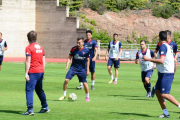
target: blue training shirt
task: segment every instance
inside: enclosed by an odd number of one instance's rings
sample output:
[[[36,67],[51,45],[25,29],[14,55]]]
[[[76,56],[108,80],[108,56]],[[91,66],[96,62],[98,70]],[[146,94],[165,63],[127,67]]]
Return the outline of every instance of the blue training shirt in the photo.
[[[97,44],[95,40],[91,39],[90,41],[85,40],[84,42],[84,46],[89,49],[90,55],[90,59],[91,59],[95,56],[94,53],[96,47],[97,49]]]
[[[76,71],[82,71],[80,70],[85,69],[86,71],[87,63],[86,65],[87,61],[87,58],[90,58],[90,53],[88,49],[84,47],[82,49],[78,49],[78,47],[76,46],[72,48],[69,55],[73,57],[71,67],[70,68]]]

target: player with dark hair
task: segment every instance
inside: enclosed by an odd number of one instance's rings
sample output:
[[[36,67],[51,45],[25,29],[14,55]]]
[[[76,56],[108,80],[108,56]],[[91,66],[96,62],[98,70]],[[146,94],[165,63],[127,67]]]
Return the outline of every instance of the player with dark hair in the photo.
[[[165,103],[164,98],[166,99],[175,105],[179,108],[180,108],[180,104],[179,103],[173,96],[169,94],[171,89],[172,81],[173,83],[174,73],[174,59],[173,50],[171,46],[167,43],[167,32],[165,31],[161,31],[159,34],[159,39],[160,47],[157,54],[157,59],[155,59],[149,58],[144,55],[143,58],[145,61],[148,61],[156,63],[156,67],[158,72],[158,79],[156,85],[156,95],[158,99],[160,105],[163,111],[163,114],[157,117],[162,118],[170,118],[170,116],[166,108],[166,107]]]
[[[89,100],[89,89],[86,78],[89,73],[89,62],[90,54],[89,50],[85,47],[84,46],[84,38],[77,38],[77,46],[73,47],[70,52],[69,55],[69,56],[67,60],[65,71],[68,69],[69,64],[72,58],[72,63],[70,68],[67,74],[66,73],[66,78],[64,82],[63,89],[63,96],[59,98],[60,101],[64,100],[66,97],[66,93],[68,85],[68,82],[72,79],[74,75],[77,75],[80,83],[81,82],[82,82],[84,86],[86,95],[86,100],[84,101],[88,102]]]
[[[108,63],[107,65],[108,71],[111,77],[111,81],[109,83],[115,82],[112,84],[117,84],[118,74],[118,70],[120,63],[120,56],[122,52],[122,45],[120,41],[118,41],[118,34],[114,33],[113,36],[113,41],[109,42],[108,48],[106,54],[105,60],[107,61],[108,59]],[[115,72],[115,78],[114,80],[113,74],[111,69],[113,64],[114,64]],[[107,55],[109,54],[109,60],[107,56]]]
[[[0,31],[0,72],[1,70],[1,66],[3,61],[4,51],[6,51],[8,49],[6,41],[2,39],[2,33]]]
[[[90,64],[89,69],[91,73],[91,84],[92,82],[91,87],[92,91],[93,90],[96,88],[94,87],[95,81],[95,62],[97,55],[97,51],[98,53],[97,49],[97,45],[96,41],[92,39],[92,32],[91,30],[87,30],[86,32],[86,36],[87,38],[84,42],[84,46],[89,49],[90,55]],[[78,89],[83,89],[83,86],[81,81],[80,86],[76,87]]]
[[[23,115],[34,115],[33,106],[33,93],[35,88],[36,93],[40,99],[42,108],[41,109],[38,113],[45,113],[50,111],[50,110],[46,101],[46,96],[43,90],[42,86],[44,74],[45,64],[45,53],[43,47],[36,43],[37,37],[37,33],[34,31],[30,31],[27,35],[28,41],[30,45],[29,44],[26,48],[26,55],[25,70],[26,88],[26,92],[27,110]]]
[[[153,58],[154,56],[154,52],[151,50],[147,49],[146,45],[146,41],[145,40],[141,40],[140,43],[141,50],[138,51],[136,55],[136,59],[135,62],[136,64],[140,63],[141,71],[141,75],[142,81],[144,85],[145,90],[146,88],[147,93],[146,97],[151,97],[151,87],[150,78],[152,77],[153,71],[153,67],[154,67],[153,63],[148,61],[144,61],[143,56],[145,55],[149,58]]]

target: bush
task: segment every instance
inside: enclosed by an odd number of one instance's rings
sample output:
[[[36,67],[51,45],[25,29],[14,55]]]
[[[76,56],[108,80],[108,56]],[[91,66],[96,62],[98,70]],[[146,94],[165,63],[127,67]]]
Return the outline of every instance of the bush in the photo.
[[[86,17],[84,21],[87,23],[89,23],[91,21],[87,18]]]
[[[95,20],[91,20],[91,22],[90,23],[95,26],[97,26],[97,24]]]
[[[128,6],[129,5],[131,9],[137,10],[140,9],[144,9],[148,3],[148,1],[146,0],[131,0],[128,2]]]
[[[161,5],[160,5],[156,7],[152,10],[154,16],[158,17],[162,17],[166,19],[170,17],[174,14],[174,10],[172,6],[168,4],[163,4]]]
[[[173,41],[177,43],[175,44],[180,44],[180,31],[176,32],[174,32],[173,35]]]
[[[105,3],[105,5],[107,9],[108,10],[116,12],[118,11],[117,6],[117,0],[107,0]]]
[[[174,16],[180,19],[180,12],[179,12],[174,15]]]
[[[117,2],[117,4],[116,5],[118,10],[123,10],[127,8],[128,6],[128,0],[116,0]]]
[[[70,11],[79,10],[80,7],[83,6],[83,0],[60,0],[59,2],[60,6],[65,6],[69,5],[70,7]]]

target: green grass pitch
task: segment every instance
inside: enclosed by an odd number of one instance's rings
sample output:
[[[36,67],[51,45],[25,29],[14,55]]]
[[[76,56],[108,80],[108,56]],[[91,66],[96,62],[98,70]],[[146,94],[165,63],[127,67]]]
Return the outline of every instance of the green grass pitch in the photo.
[[[45,114],[37,114],[41,107],[40,102],[35,92],[34,95],[34,108],[35,116],[26,116],[20,115],[27,110],[26,106],[25,87],[24,69],[25,63],[16,63],[4,62],[2,66],[2,71],[0,71],[0,120],[62,120],[116,120],[157,120],[156,116],[161,115],[162,111],[156,97],[152,98],[146,98],[146,93],[141,81],[140,66],[135,64],[121,64],[119,70],[118,85],[108,84],[110,77],[108,73],[107,68],[105,63],[96,63],[96,73],[95,90],[90,90],[90,102],[85,102],[85,94],[84,90],[76,90],[76,88],[79,84],[78,80],[76,76],[70,81],[67,91],[67,95],[70,93],[75,93],[77,96],[77,100],[74,102],[69,102],[67,98],[63,101],[59,101],[58,98],[62,95],[63,91],[62,89],[65,76],[64,67],[65,69],[65,63],[47,63],[45,73],[45,79],[43,83],[43,87],[46,94],[48,104],[51,111]],[[180,72],[179,66],[172,86],[171,93],[176,99],[180,101]],[[167,101],[167,108],[171,116],[171,119],[178,119],[180,115],[179,110],[176,106]],[[151,79],[151,85],[154,86],[157,79],[157,70],[155,70]],[[87,79],[89,87],[91,86],[90,74]]]

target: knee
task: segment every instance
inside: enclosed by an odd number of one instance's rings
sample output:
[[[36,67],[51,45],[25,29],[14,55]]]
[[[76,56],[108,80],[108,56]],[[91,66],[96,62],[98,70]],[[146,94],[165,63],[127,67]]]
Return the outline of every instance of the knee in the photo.
[[[108,66],[107,69],[110,70],[111,70],[111,66]]]
[[[149,83],[149,78],[146,77],[145,79],[146,83]]]
[[[65,81],[66,85],[69,81],[69,79],[65,79],[64,83]]]

